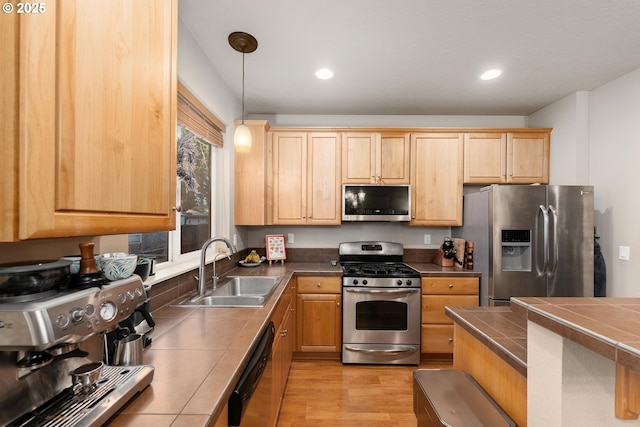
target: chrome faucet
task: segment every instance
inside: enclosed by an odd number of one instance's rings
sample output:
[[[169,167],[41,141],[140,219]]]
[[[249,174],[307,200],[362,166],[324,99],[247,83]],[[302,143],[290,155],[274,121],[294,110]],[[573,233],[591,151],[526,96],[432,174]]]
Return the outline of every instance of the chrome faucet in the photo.
[[[234,253],[235,249],[232,243],[227,239],[223,237],[212,237],[204,243],[201,249],[201,260],[199,270],[197,289],[200,296],[204,295],[205,291],[205,275],[206,253],[208,247],[213,243],[217,241],[223,241],[232,252],[226,256],[230,259],[230,255]],[[218,278],[215,271],[215,264],[217,253],[214,257],[213,266],[213,286],[215,290]]]

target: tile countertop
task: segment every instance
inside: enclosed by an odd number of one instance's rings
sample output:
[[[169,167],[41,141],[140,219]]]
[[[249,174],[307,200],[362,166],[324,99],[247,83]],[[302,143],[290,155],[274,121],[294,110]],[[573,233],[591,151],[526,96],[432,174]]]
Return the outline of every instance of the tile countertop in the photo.
[[[571,298],[567,297],[547,298],[512,298],[510,307],[446,307],[447,315],[526,377],[527,335],[527,321],[532,321],[601,355],[640,372],[640,298]]]
[[[341,265],[333,266],[329,262],[315,263],[277,263],[270,266],[266,263],[256,268],[236,267],[226,275],[251,275],[282,276],[282,280],[267,303],[263,308],[198,308],[165,306],[153,312],[156,325],[151,335],[153,343],[144,353],[144,363],[155,367],[154,378],[150,386],[132,400],[109,422],[109,426],[152,426],[156,427],[199,426],[212,425],[220,415],[258,340],[273,313],[282,293],[293,275],[341,275]],[[478,272],[448,268],[426,263],[408,263],[426,276],[468,275],[479,276]]]

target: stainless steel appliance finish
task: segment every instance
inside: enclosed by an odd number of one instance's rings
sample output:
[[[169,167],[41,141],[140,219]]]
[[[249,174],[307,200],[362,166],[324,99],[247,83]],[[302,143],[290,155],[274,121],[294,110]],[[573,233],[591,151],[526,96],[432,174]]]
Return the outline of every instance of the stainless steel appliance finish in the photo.
[[[410,185],[381,185],[359,184],[343,184],[342,189],[342,221],[384,221],[389,222],[406,221],[410,221],[411,207],[411,189]]]
[[[79,290],[62,291],[41,299],[24,302],[14,302],[4,303],[0,299],[0,349],[10,350],[43,350],[60,343],[67,344],[80,342],[90,336],[116,327],[118,323],[131,315],[136,308],[145,301],[144,287],[137,275],[127,279],[111,282],[99,288],[95,287]]]
[[[86,426],[101,426],[118,411],[122,404],[118,405],[117,402],[126,402],[150,384],[153,377],[154,368],[150,366],[139,366],[127,367],[105,366],[101,375],[97,381],[94,389],[83,395],[74,394],[72,388],[67,388],[52,399],[36,409],[25,414],[8,424],[9,427],[18,426],[61,427]]]
[[[593,254],[594,248],[593,210],[594,190],[592,186],[512,185],[494,185],[464,196],[464,210],[463,227],[452,227],[452,235],[474,242],[474,268],[481,271],[480,288],[480,305],[507,305],[511,297],[540,296],[593,296]]]
[[[71,377],[103,362],[103,334],[117,328],[119,322],[130,316],[138,306],[144,303],[145,295],[142,282],[136,274],[129,278],[84,289],[60,289],[53,295],[45,291],[40,298],[18,303],[12,299],[0,299],[0,425],[68,425],[93,426],[101,425],[134,395],[149,384],[153,376],[153,367],[143,367],[144,375],[125,375],[132,367],[126,367],[116,375],[110,375],[111,367],[105,365],[95,387],[74,390]],[[105,375],[123,380],[127,377],[127,385],[109,385]],[[94,391],[104,393],[100,399],[92,397]],[[57,413],[49,418],[38,418],[40,414],[48,414]],[[71,408],[77,406],[83,409],[76,410]],[[49,419],[56,423],[47,424]]]
[[[402,262],[403,248],[400,243],[364,241],[341,243],[339,249],[339,255],[343,273],[342,303],[343,308],[342,363],[383,364],[420,364],[420,314],[421,310],[420,273]]]
[[[417,427],[436,427],[465,426],[484,427],[515,427],[515,423],[469,374],[453,369],[419,369],[414,371],[413,380],[414,410],[417,420]]]

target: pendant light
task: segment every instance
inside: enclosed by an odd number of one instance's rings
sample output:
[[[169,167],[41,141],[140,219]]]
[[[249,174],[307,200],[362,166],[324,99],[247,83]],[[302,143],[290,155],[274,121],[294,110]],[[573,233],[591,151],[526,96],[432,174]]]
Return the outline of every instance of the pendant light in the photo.
[[[243,56],[242,65],[242,123],[236,127],[234,135],[234,144],[236,152],[250,152],[252,141],[250,130],[244,123],[244,99],[245,87],[244,89],[245,73],[244,58],[245,54],[253,52],[257,49],[258,43],[256,39],[251,35],[245,32],[233,32],[228,37],[228,41],[232,48],[237,51],[242,52]]]

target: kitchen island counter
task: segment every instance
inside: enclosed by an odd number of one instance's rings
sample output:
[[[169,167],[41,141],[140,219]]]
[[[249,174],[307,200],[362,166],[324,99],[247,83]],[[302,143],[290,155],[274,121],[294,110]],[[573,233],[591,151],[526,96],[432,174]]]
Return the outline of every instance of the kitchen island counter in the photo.
[[[640,298],[512,298],[510,307],[447,307],[446,312],[459,330],[456,339],[461,338],[454,346],[454,367],[468,371],[480,377],[480,382],[504,408],[512,404],[506,397],[494,396],[492,390],[499,390],[500,386],[494,387],[490,378],[500,376],[494,373],[483,378],[483,373],[463,353],[463,347],[468,351],[468,342],[478,343],[520,375],[525,380],[524,397],[531,412],[528,417],[529,424],[562,425],[571,416],[572,407],[578,402],[589,409],[579,422],[604,422],[609,424],[637,418],[640,402],[636,395],[640,382]],[[547,397],[553,402],[565,402],[550,405],[554,410],[541,410],[541,403]],[[522,414],[509,414],[520,420],[519,424],[526,425],[527,415],[525,411],[524,420]],[[516,394],[512,390],[510,399]]]

